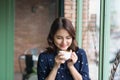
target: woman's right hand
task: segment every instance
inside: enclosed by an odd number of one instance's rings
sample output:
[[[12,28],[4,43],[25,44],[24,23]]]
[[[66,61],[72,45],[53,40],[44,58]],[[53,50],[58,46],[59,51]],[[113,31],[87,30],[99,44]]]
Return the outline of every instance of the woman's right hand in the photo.
[[[64,54],[63,54],[59,52],[57,56],[55,58],[55,66],[59,68],[61,64],[65,63],[66,59],[65,60]]]

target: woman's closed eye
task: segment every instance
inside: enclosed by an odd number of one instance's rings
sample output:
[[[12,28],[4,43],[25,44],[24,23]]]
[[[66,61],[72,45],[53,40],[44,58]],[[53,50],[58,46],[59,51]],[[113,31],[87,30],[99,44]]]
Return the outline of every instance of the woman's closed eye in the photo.
[[[67,36],[66,39],[72,39],[72,37],[71,36]]]
[[[62,39],[62,37],[58,36],[59,37],[55,37],[58,39]]]
[[[72,39],[72,37],[71,36],[67,36],[66,39]],[[59,39],[63,39],[63,37],[59,37],[61,36],[55,38]]]

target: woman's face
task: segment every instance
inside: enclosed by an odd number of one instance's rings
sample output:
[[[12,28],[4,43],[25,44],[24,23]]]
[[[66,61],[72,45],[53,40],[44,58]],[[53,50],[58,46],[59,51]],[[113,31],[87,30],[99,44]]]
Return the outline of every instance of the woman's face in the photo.
[[[54,36],[54,44],[59,48],[57,49],[63,50],[67,50],[69,46],[70,47],[72,43],[72,36],[70,36],[70,35],[66,30],[62,28],[63,29],[59,29]]]

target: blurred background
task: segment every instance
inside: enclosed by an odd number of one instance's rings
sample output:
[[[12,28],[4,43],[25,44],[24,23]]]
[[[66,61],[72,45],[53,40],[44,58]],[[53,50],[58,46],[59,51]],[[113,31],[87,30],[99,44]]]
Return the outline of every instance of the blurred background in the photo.
[[[59,11],[60,9],[62,10],[65,17],[71,20],[75,28],[76,28],[77,14],[76,14],[78,9],[77,8],[77,0],[15,0],[15,32],[14,37],[15,35],[14,50],[15,50],[14,53],[14,80],[22,80],[23,74],[22,72],[21,74],[21,69],[22,67],[23,72],[26,67],[26,65],[25,58],[21,57],[22,55],[30,53],[30,54],[34,54],[31,52],[35,49],[37,49],[37,52],[33,52],[37,55],[45,49],[47,45],[47,41],[46,40],[50,26],[53,20],[57,17],[58,17],[60,12]],[[82,15],[80,16],[82,20],[82,48],[84,48],[87,54],[88,59],[89,63],[90,76],[91,80],[98,80],[99,60],[99,45],[100,25],[100,0],[83,0],[82,7]],[[120,3],[120,1],[118,0],[110,0],[110,8],[111,6],[110,13],[111,13],[110,18],[110,53],[107,55],[110,55],[110,61],[111,67],[112,69],[112,64],[114,61],[114,59],[118,50],[120,49],[120,18],[119,20],[120,14],[120,8],[118,7]],[[61,2],[64,1],[64,3]],[[61,4],[61,8],[60,7]]]

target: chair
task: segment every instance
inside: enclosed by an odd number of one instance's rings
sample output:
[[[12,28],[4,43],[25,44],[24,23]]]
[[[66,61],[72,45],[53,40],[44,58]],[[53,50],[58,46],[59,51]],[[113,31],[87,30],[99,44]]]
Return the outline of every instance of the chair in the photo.
[[[22,74],[22,80],[32,80],[30,79],[34,77],[35,79],[33,80],[37,80],[37,75],[36,77],[37,73],[37,70],[34,63],[35,62],[33,58],[34,58],[33,55],[34,57],[37,53],[36,54],[37,50],[36,52],[37,49],[33,48],[35,49],[31,49],[24,52],[26,53],[21,55],[20,54],[19,61],[20,70]],[[21,58],[23,60],[25,60],[25,64],[26,68],[25,66],[24,70],[22,70],[21,61],[20,62]]]

